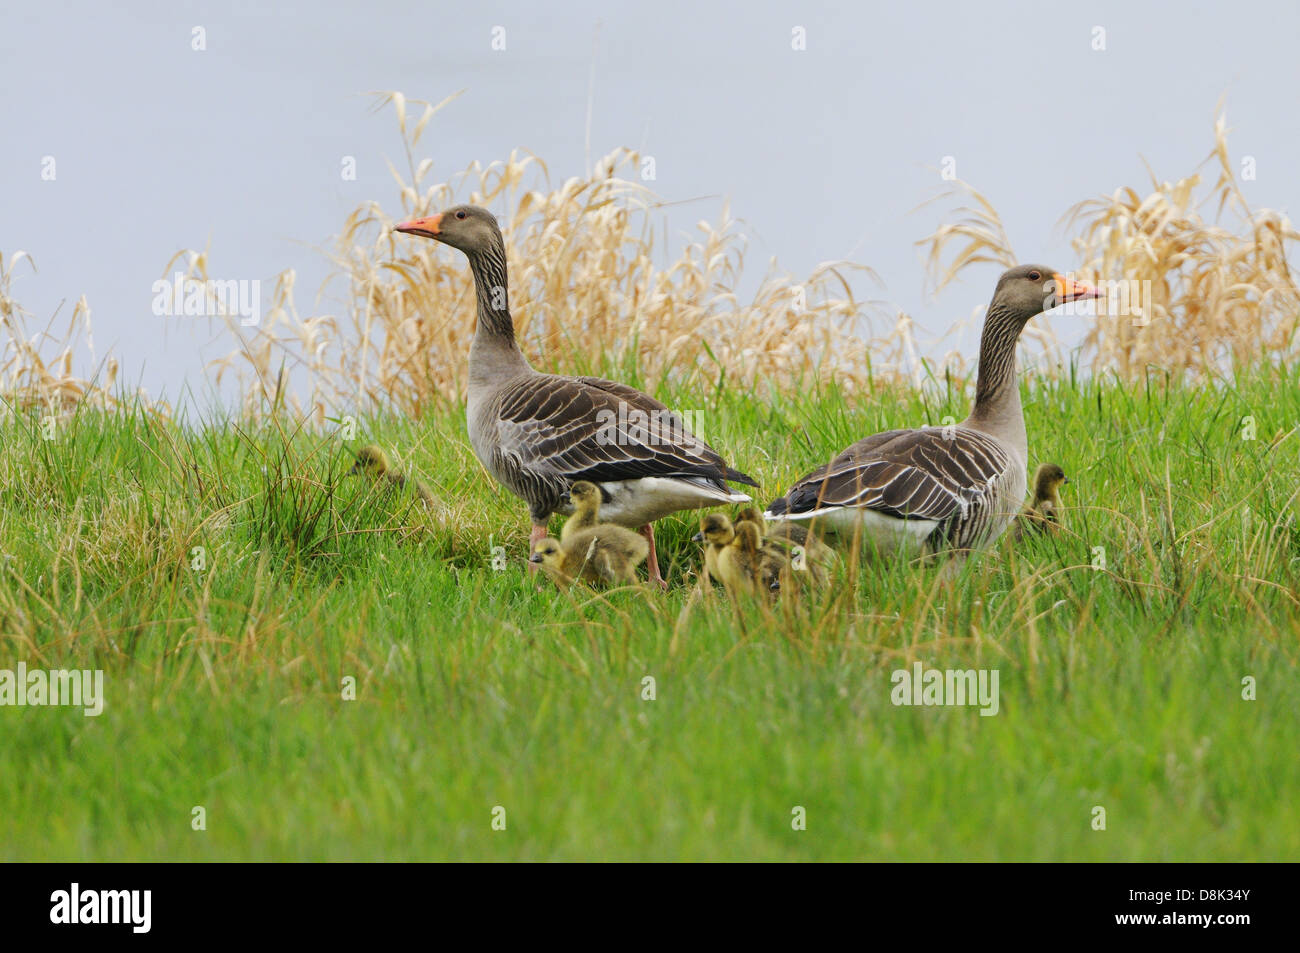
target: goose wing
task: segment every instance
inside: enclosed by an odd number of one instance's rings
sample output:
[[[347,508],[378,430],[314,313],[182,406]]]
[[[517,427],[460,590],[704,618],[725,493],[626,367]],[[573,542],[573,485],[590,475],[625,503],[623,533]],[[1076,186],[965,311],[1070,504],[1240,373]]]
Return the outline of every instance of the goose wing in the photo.
[[[599,483],[652,477],[696,479],[726,491],[725,481],[757,485],[751,477],[728,466],[720,455],[688,429],[681,417],[659,402],[632,387],[598,378],[539,375],[525,378],[502,396],[498,416],[498,450],[523,482],[530,484],[529,500],[558,499],[576,479]]]
[[[891,431],[871,436],[851,446],[826,465],[802,478],[782,497],[768,506],[772,516],[787,516],[836,507],[864,508],[901,519],[946,520],[992,499],[997,481],[1012,463],[1009,453],[994,438],[981,432],[960,427]]]

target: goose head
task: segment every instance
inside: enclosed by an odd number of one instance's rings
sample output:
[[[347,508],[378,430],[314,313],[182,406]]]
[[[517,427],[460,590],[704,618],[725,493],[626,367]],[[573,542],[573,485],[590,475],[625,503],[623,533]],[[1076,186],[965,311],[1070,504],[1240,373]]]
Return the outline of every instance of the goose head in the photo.
[[[486,209],[471,205],[458,205],[434,215],[401,223],[393,228],[398,232],[433,239],[471,255],[486,251],[502,243],[501,233],[495,216]]]
[[[1004,272],[997,283],[990,310],[1004,312],[1024,323],[1037,315],[1067,302],[1101,297],[1102,292],[1090,285],[1076,281],[1050,267],[1042,265],[1022,265]]]

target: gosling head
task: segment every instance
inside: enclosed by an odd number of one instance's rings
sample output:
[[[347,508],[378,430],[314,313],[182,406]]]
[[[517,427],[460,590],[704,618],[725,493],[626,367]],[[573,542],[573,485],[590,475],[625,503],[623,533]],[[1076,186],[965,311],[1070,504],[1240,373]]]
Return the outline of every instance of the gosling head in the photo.
[[[719,546],[724,546],[730,543],[734,537],[734,529],[728,517],[720,513],[712,513],[702,518],[700,531],[691,538],[696,542],[706,541],[711,544]]]
[[[378,445],[365,445],[357,451],[355,463],[349,471],[347,475],[365,474],[376,477],[384,474],[389,468],[389,461],[383,450]]]
[[[568,495],[569,499],[578,510],[588,512],[596,509],[602,501],[601,491],[595,484],[587,481],[577,481],[569,488]]]
[[[1036,499],[1041,500],[1051,499],[1056,496],[1060,486],[1070,482],[1063,470],[1059,465],[1052,463],[1040,464],[1035,473],[1034,483]]]
[[[736,523],[749,522],[761,527],[765,526],[765,522],[759,509],[754,506],[750,505],[742,508],[736,515]]]
[[[548,565],[554,565],[562,559],[562,549],[559,540],[548,537],[540,540],[535,546],[528,560],[532,563]]]
[[[749,551],[755,551],[761,546],[761,537],[758,527],[752,522],[740,522],[734,528],[734,545]]]

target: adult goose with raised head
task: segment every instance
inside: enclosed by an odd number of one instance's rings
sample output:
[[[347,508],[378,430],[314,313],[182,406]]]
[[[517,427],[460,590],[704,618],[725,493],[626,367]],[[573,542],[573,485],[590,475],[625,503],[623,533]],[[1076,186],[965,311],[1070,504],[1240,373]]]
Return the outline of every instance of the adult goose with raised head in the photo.
[[[1015,369],[1015,347],[1023,327],[1036,315],[1066,302],[1099,297],[1100,292],[1042,265],[1023,265],[1006,271],[998,281],[982,330],[975,403],[970,415],[958,425],[882,432],[854,443],[829,462],[796,482],[784,496],[772,501],[763,517],[770,520],[816,520],[818,525],[843,533],[860,533],[883,554],[975,550],[989,545],[1007,529],[1021,507],[1026,488],[1027,437]]]
[[[462,204],[438,214],[397,225],[398,232],[435,239],[465,253],[473,275],[477,300],[477,325],[470,349],[467,416],[470,442],[479,460],[496,480],[527,503],[532,524],[530,551],[545,536],[550,515],[573,512],[566,493],[575,481],[586,480],[602,488],[601,520],[621,526],[640,529],[647,539],[650,580],[666,588],[657,564],[652,522],[674,512],[749,500],[750,496],[730,490],[728,481],[756,486],[754,479],[731,467],[666,406],[634,388],[599,378],[544,374],[532,368],[517,345],[509,306],[505,245],[495,217],[484,208]]]

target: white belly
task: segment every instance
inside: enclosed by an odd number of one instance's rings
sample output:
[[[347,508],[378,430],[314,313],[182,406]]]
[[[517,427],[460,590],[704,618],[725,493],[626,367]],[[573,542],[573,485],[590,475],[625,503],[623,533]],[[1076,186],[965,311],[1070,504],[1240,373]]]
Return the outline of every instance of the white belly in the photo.
[[[763,514],[771,521],[809,522],[815,520],[818,531],[833,533],[847,542],[857,535],[881,553],[907,556],[919,554],[924,548],[925,542],[938,524],[936,520],[916,519],[903,520],[868,509],[848,507],[830,507],[815,512],[777,516]]]
[[[720,491],[715,487],[685,479],[661,478],[650,477],[635,480],[608,482],[599,485],[611,498],[602,503],[599,512],[599,520],[631,528],[636,528],[676,512],[751,501],[751,497],[742,493]]]

